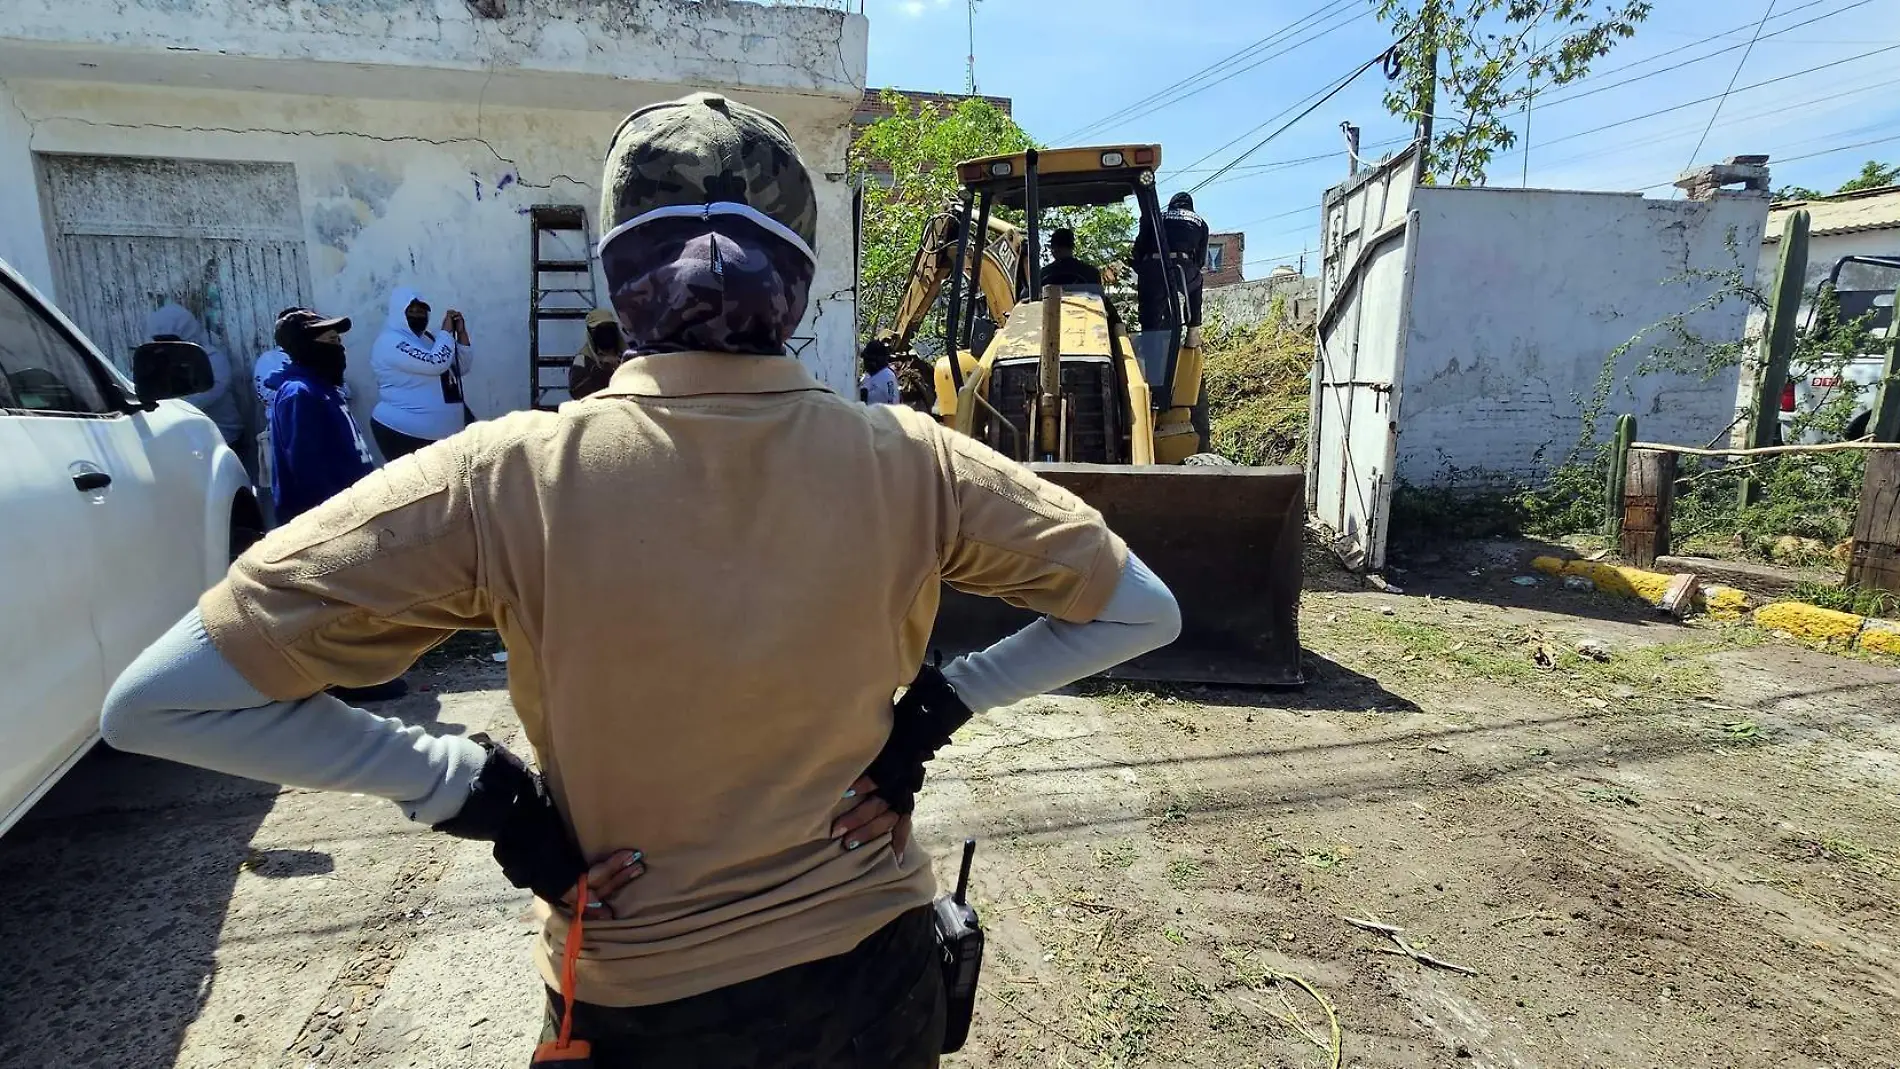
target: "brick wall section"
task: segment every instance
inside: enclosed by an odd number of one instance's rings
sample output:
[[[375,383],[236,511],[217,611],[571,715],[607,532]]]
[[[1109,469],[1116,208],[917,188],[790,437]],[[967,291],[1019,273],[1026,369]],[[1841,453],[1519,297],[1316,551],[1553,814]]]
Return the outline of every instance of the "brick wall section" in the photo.
[[[1203,273],[1203,287],[1214,287],[1234,284],[1243,281],[1244,245],[1244,234],[1239,232],[1211,233],[1209,243],[1209,269]],[[1210,269],[1218,256],[1219,270]]]

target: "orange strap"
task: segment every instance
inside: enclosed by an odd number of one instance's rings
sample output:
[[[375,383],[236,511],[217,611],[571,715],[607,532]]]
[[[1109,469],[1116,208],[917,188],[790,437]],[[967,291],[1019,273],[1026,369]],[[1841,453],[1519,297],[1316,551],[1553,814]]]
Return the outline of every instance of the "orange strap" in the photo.
[[[584,873],[577,885],[574,914],[566,938],[562,962],[561,977],[564,1010],[556,1049],[567,1049],[570,1045],[576,998],[576,966],[583,944],[583,915],[591,893]]]

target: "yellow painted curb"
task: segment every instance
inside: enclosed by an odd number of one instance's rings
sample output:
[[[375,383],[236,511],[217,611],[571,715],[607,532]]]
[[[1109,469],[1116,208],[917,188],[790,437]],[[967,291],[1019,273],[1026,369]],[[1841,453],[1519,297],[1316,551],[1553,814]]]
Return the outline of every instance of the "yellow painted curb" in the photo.
[[[1826,609],[1800,602],[1779,602],[1763,606],[1753,613],[1754,622],[1763,629],[1785,631],[1799,639],[1814,642],[1837,642],[1852,643],[1866,622],[1866,618],[1859,615]]]
[[[1900,622],[1868,618],[1794,601],[1768,604],[1753,610],[1752,622],[1765,630],[1782,631],[1806,642],[1850,644],[1862,651],[1900,657]],[[1577,575],[1589,578],[1598,590],[1624,597],[1639,598],[1653,605],[1660,603],[1673,575],[1623,565],[1541,556],[1531,560],[1532,569],[1553,576]],[[1700,588],[1695,605],[1713,619],[1727,621],[1748,618],[1752,602],[1745,591],[1713,583]]]
[[[1891,656],[1900,657],[1900,622],[1876,619],[1867,619],[1856,641],[1857,647],[1863,651]]]
[[[1540,556],[1531,561],[1532,569],[1554,576],[1575,575],[1588,578],[1598,590],[1620,596],[1638,598],[1658,606],[1673,579],[1672,575],[1628,566],[1546,556]],[[1696,595],[1695,606],[1715,620],[1732,621],[1745,617],[1753,604],[1747,594],[1739,589],[1716,584],[1702,586]]]

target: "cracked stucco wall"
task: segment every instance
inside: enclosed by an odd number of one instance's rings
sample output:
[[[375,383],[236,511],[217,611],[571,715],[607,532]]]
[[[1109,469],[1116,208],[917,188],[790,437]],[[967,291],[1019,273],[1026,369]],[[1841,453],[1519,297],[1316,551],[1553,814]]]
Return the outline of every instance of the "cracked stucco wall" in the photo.
[[[9,0],[0,7],[0,39],[71,47],[364,64],[395,67],[601,75],[619,80],[713,87],[744,86],[771,92],[836,93],[864,83],[866,19],[840,11],[720,0],[507,0],[505,18],[481,19],[464,0]]]
[[[1608,354],[1646,328],[1694,307],[1719,283],[1682,277],[1691,270],[1753,269],[1767,210],[1766,200],[1723,197],[1708,202],[1643,198],[1636,194],[1475,188],[1420,188],[1414,194],[1420,229],[1398,412],[1397,476],[1419,486],[1488,477],[1535,477],[1564,461],[1581,434],[1582,400],[1592,395]],[[1620,355],[1604,421],[1635,412],[1644,440],[1701,445],[1720,436],[1736,415],[1736,370],[1710,376],[1635,372],[1658,344],[1680,344],[1659,331]],[[1697,312],[1686,321],[1690,331],[1710,340],[1741,338],[1748,308],[1739,297]]]
[[[72,153],[291,163],[296,172],[315,307],[353,318],[350,377],[365,415],[375,396],[367,356],[393,285],[414,285],[440,307],[465,311],[476,344],[468,398],[479,416],[526,407],[530,204],[576,202],[597,213],[601,152],[626,110],[648,101],[626,93],[611,112],[535,109],[482,104],[177,89],[66,81],[0,80],[0,254],[57,301],[58,293],[32,160],[33,153]],[[834,389],[855,390],[854,305],[850,194],[841,174],[847,112],[832,119],[786,121],[818,180],[820,265],[805,323],[801,358]]]

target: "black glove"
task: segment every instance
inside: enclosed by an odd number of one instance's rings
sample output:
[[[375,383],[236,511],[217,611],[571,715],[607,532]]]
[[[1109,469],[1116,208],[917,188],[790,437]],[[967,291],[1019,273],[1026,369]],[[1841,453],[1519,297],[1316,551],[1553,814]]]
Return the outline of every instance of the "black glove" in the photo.
[[[937,667],[925,664],[895,706],[891,734],[865,774],[875,785],[874,793],[883,798],[896,813],[908,814],[914,811],[915,796],[924,784],[926,763],[973,714]]]
[[[575,888],[588,865],[547,791],[544,778],[530,771],[520,759],[482,734],[469,737],[487,751],[487,757],[460,812],[433,829],[460,838],[493,842],[493,855],[510,884],[531,890],[540,898],[555,904]]]

